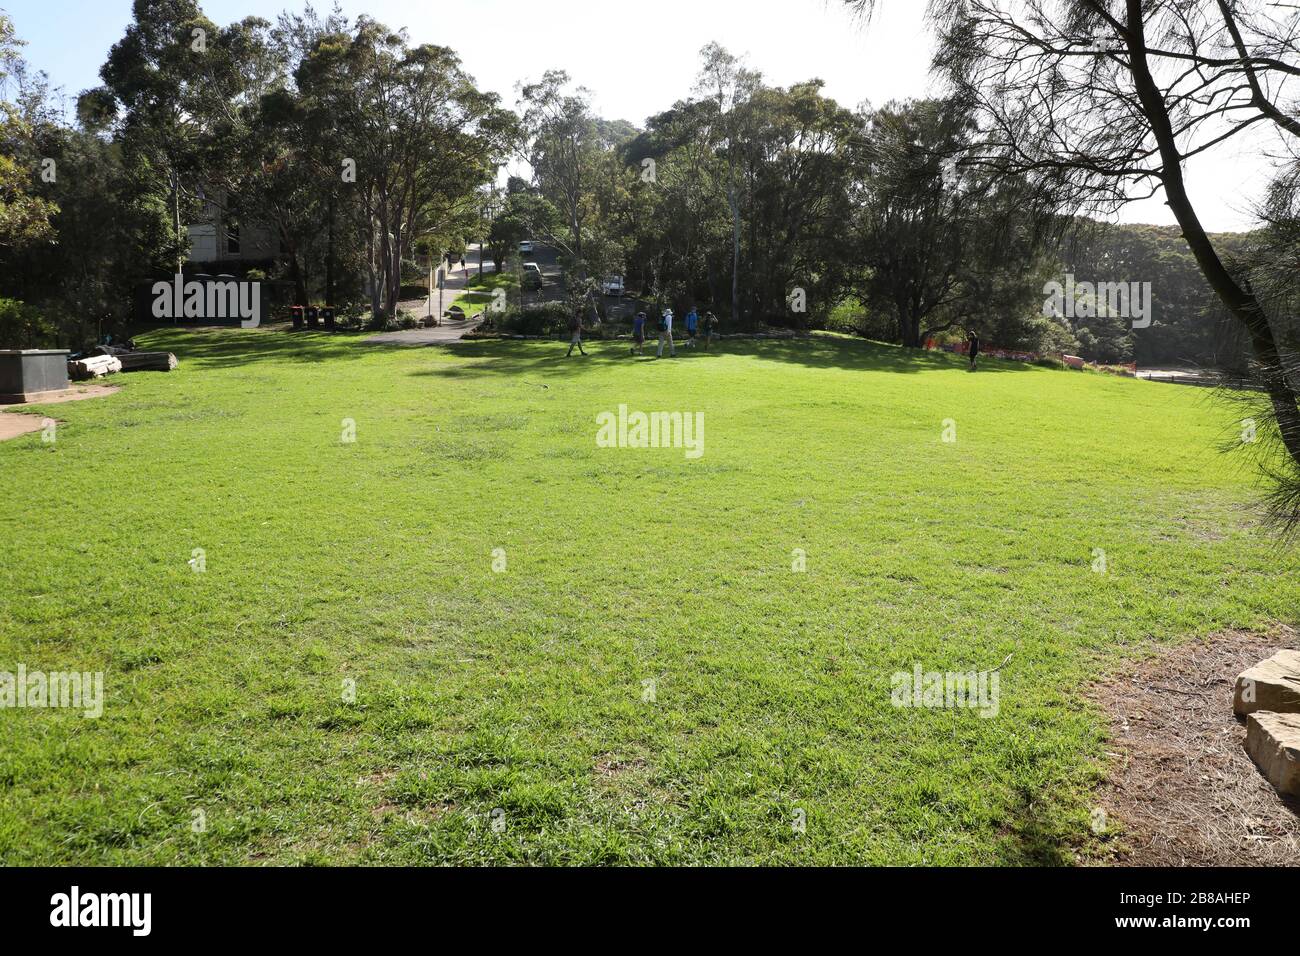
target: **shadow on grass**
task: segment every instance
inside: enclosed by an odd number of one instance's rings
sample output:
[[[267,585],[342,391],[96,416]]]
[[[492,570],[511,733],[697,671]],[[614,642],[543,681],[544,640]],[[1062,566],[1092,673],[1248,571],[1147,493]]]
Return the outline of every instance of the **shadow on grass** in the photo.
[[[1016,803],[1004,825],[1003,836],[998,845],[999,866],[1073,866],[1077,863],[1066,832],[1062,829],[1060,809],[1040,795],[1020,787]]]
[[[210,368],[240,367],[265,362],[311,363],[352,359],[375,354],[376,348],[363,342],[374,332],[294,330],[287,326],[269,326],[256,330],[158,327],[140,335],[144,349],[173,351],[180,361]],[[723,340],[710,350],[685,348],[679,341],[676,358],[665,357],[657,361],[710,361],[723,355],[788,363],[817,368],[906,373],[961,370],[967,365],[964,358],[950,354],[911,349],[848,338],[816,336],[789,340]],[[627,340],[595,340],[585,344],[589,355],[565,357],[568,341],[473,340],[429,343],[398,343],[403,349],[433,348],[450,349],[468,364],[433,367],[411,374],[453,378],[490,374],[509,375],[553,372],[565,377],[578,377],[593,367],[654,360],[655,343],[648,341],[645,356],[632,357]],[[975,375],[1031,371],[1035,366],[1016,362],[984,359]]]
[[[850,339],[815,337],[791,340],[725,340],[709,351],[679,347],[675,359],[666,355],[658,361],[708,361],[724,355],[798,364],[804,367],[906,373],[961,370],[967,363],[963,357]],[[484,374],[514,375],[553,372],[569,377],[579,376],[589,368],[656,360],[653,346],[648,343],[645,357],[632,357],[627,341],[595,341],[585,344],[589,355],[566,357],[567,341],[535,341],[481,340],[451,344],[458,356],[471,360],[468,365],[431,368],[410,374],[450,378],[471,377]],[[1029,364],[985,359],[974,374],[981,375],[1029,371],[1035,367]]]
[[[370,350],[359,347],[361,339],[374,332],[346,331],[293,330],[290,326],[271,326],[255,330],[196,328],[156,328],[136,336],[142,349],[172,351],[181,363],[193,363],[200,367],[218,368],[246,366],[266,361],[310,363],[364,357]]]

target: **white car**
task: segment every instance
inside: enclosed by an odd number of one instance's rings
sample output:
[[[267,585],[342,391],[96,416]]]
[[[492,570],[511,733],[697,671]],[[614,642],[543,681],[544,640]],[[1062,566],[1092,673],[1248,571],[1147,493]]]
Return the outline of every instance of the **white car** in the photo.
[[[625,291],[624,280],[622,276],[610,276],[605,278],[602,284],[603,292],[605,296],[623,296]]]
[[[520,253],[526,255],[532,255],[534,252],[534,243],[530,240],[525,240],[520,243],[519,248]]]

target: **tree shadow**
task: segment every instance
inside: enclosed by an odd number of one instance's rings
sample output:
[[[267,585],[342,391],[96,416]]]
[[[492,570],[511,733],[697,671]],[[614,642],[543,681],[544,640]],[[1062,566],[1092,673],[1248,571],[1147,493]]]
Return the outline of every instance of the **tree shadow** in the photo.
[[[1070,834],[1063,828],[1061,809],[1050,801],[1026,788],[1018,787],[1016,803],[1003,823],[1002,838],[998,843],[998,866],[1077,866]]]
[[[370,350],[359,347],[361,338],[375,333],[349,330],[332,332],[271,327],[257,330],[165,327],[152,329],[135,337],[142,350],[174,352],[180,362],[208,368],[228,368],[266,362],[314,363],[364,357]]]
[[[966,358],[948,353],[924,351],[847,338],[813,336],[795,339],[727,339],[708,350],[683,348],[679,342],[676,357],[654,358],[654,347],[648,343],[645,357],[631,356],[627,340],[596,340],[585,344],[589,355],[565,357],[568,341],[477,340],[435,344],[456,349],[456,355],[472,360],[467,365],[423,369],[410,374],[449,378],[462,378],[485,374],[512,375],[558,371],[565,377],[576,377],[593,368],[644,361],[711,361],[723,356],[790,363],[810,368],[840,369],[908,374],[966,369]],[[983,358],[973,376],[1029,371],[1035,368],[1032,364]]]
[[[631,356],[629,339],[594,340],[584,343],[588,354],[566,358],[568,339],[534,340],[483,339],[421,343],[381,343],[387,347],[405,350],[427,348],[450,349],[467,364],[432,367],[411,374],[451,378],[548,372],[574,378],[595,367],[650,361],[711,361],[723,357],[782,362],[812,368],[839,369],[910,374],[964,369],[968,362],[960,355],[914,349],[839,336],[818,335],[789,339],[724,339],[708,350],[687,348],[680,339],[675,357],[655,358],[656,341],[648,341],[644,356]],[[311,363],[354,359],[374,354],[379,346],[364,342],[374,331],[350,330],[326,331],[272,326],[255,330],[170,326],[154,328],[138,335],[142,349],[174,351],[180,361],[204,368],[230,368],[270,362]],[[1029,363],[981,358],[976,376],[1033,370]]]

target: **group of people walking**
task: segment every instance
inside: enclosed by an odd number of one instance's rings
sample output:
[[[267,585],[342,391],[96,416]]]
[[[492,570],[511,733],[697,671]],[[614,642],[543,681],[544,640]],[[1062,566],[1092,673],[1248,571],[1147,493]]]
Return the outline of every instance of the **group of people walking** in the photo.
[[[686,338],[684,347],[695,348],[697,339],[702,339],[706,352],[717,336],[719,320],[712,311],[707,311],[702,319],[693,307],[687,314],[684,322]],[[671,358],[676,356],[676,344],[673,337],[674,315],[672,308],[663,310],[658,321],[658,346],[656,356],[661,358],[666,344]],[[630,350],[631,355],[644,355],[644,347],[648,318],[645,311],[640,311],[634,317],[632,330],[633,344]],[[582,329],[581,314],[574,314],[569,321],[571,340],[566,357],[570,357],[575,347],[583,355],[587,354],[583,348],[581,337]]]
[[[718,320],[712,311],[707,311],[702,320],[693,307],[685,317],[685,328],[686,340],[684,347],[695,348],[697,338],[703,337],[705,351],[709,348],[717,334]],[[662,357],[664,346],[668,345],[670,357],[675,357],[675,342],[673,337],[674,313],[670,308],[663,311],[658,321],[658,340],[657,357]],[[631,355],[644,354],[645,326],[648,319],[645,312],[641,310],[633,319],[633,345],[630,350]]]

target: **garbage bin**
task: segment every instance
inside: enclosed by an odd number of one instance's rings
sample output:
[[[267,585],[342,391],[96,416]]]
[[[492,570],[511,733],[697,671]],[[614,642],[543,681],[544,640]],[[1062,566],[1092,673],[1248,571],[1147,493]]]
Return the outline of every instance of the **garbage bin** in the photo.
[[[335,321],[335,311],[333,307],[329,306],[321,307],[320,313],[324,326],[328,330],[334,330],[336,326]]]
[[[301,329],[304,324],[304,308],[300,305],[293,305],[291,308],[292,324],[294,329]]]
[[[308,306],[305,310],[305,316],[308,327],[316,329],[319,325],[319,311],[317,307],[313,306]]]

